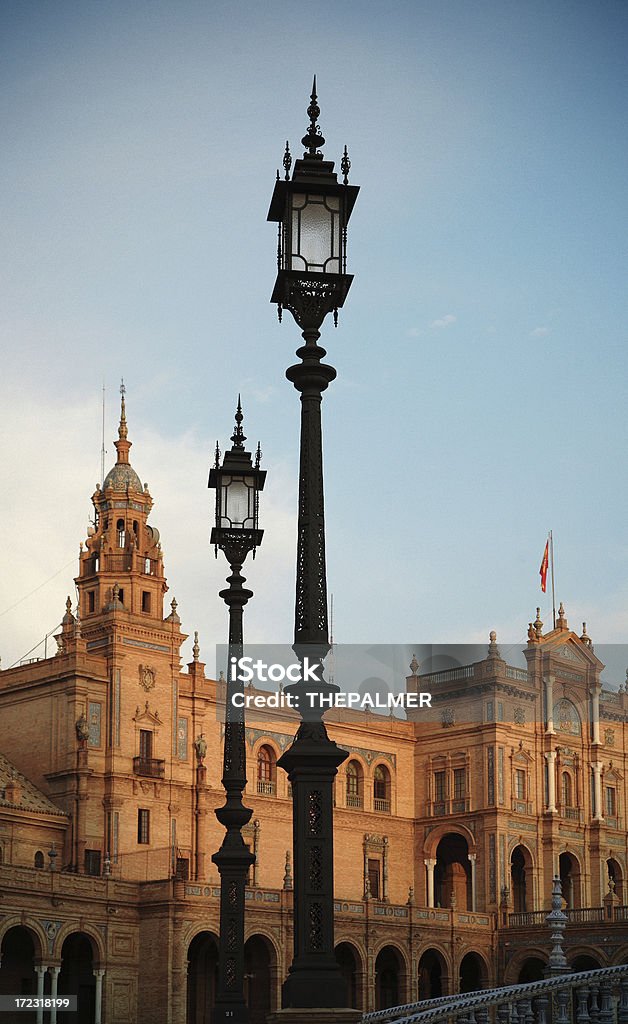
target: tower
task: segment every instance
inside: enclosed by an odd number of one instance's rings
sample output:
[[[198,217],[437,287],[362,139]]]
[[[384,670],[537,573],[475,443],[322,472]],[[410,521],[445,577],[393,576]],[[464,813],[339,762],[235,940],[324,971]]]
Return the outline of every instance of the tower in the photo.
[[[79,594],[79,615],[83,637],[87,639],[106,635],[106,612],[120,612],[129,616],[139,616],[147,626],[163,622],[163,598],[168,589],[164,575],[163,560],[158,530],[146,522],[154,504],[146,483],[143,487],[138,475],[130,464],[129,453],[132,443],[128,438],[124,385],[121,385],[121,409],[118,438],[114,443],[117,453],[116,463],[92,496],[95,513],[94,526],[90,527],[85,548],[81,551],[79,574],[76,580]]]

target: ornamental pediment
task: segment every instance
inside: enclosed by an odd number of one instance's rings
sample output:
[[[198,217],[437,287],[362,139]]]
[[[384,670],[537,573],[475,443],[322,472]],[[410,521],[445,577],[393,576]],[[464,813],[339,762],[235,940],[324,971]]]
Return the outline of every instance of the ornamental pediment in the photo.
[[[159,725],[163,724],[160,718],[157,710],[153,711],[150,710],[148,701],[146,700],[143,711],[138,704],[133,720],[136,722],[147,722],[153,725]]]

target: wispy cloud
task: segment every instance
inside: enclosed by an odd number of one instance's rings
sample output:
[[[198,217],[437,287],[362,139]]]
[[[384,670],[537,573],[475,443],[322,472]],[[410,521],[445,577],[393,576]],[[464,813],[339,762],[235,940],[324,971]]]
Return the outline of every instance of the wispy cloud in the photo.
[[[530,337],[534,337],[538,338],[547,336],[550,332],[550,328],[546,326],[539,326],[530,331]]]
[[[429,325],[431,329],[443,329],[451,326],[456,323],[457,317],[451,314],[447,314],[433,321]]]

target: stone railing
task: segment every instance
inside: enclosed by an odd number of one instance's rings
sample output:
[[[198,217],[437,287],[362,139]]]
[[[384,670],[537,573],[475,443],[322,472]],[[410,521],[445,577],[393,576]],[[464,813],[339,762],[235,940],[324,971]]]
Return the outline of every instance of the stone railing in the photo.
[[[566,911],[567,925],[598,924],[611,921],[619,922],[628,921],[628,906],[616,906],[611,908],[607,907],[579,908],[570,909]],[[517,928],[537,927],[545,922],[547,914],[545,910],[510,913],[508,917],[508,927]]]
[[[365,1014],[362,1018],[363,1024],[456,1024],[519,1024],[547,1024],[550,1019],[556,1024],[628,1024],[628,964],[573,974],[562,974],[540,981],[465,994],[449,996]]]

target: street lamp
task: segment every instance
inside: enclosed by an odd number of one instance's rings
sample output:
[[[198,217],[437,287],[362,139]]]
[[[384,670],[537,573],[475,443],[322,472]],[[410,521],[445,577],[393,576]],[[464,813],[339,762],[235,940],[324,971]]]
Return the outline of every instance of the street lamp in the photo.
[[[346,148],[341,163],[343,183],[338,183],[333,161],[324,160],[319,148],[325,143],[316,120],[319,115],[315,77],[308,114],[311,123],[302,141],[307,151],[295,163],[293,175],[289,177],[292,160],[287,143],[284,157],[285,181],[277,178],[267,219],[279,222],[278,273],[271,299],[278,304],[279,319],[284,308],[291,312],[306,343],[296,351],[301,363],[291,366],[285,374],[301,394],[301,433],[294,650],[299,660],[318,667],[319,683],[297,683],[285,689],[297,700],[302,721],[293,742],[277,763],[287,772],[293,790],[294,956],[282,993],[283,1007],[344,1007],[347,989],[334,954],[333,842],[333,779],[348,754],[329,739],[323,720],[323,699],[339,690],[323,678],[322,663],[329,650],[324,515],[321,415],[322,393],[336,376],[334,368],[321,362],[327,352],[317,344],[324,317],[333,310],[335,322],[353,279],[346,272],[346,228],[359,188],[348,184],[350,164]]]
[[[225,804],[214,812],[226,831],[220,850],[211,857],[218,869],[221,881],[219,961],[218,987],[212,1018],[213,1024],[246,1024],[249,1015],[244,996],[244,916],[246,875],[255,858],[245,843],[241,831],[252,815],[252,810],[244,806],[242,796],[246,783],[245,722],[243,707],[234,707],[234,696],[244,690],[236,665],[243,653],[243,608],[254,593],[243,586],[246,581],[241,572],[246,556],[260,545],[264,532],[258,528],[258,509],[259,493],[264,487],[266,471],[260,469],[261,452],[258,444],[254,465],[250,453],[245,450],[240,398],[238,398],[232,449],[226,452],[220,466],[220,452],[217,445],[215,464],[209,474],[209,487],[216,489],[216,517],[211,539],[217,556],[219,547],[225,554],[232,573],[227,578],[230,587],[219,592],[229,609],[229,638],[227,684],[225,698],[225,727],[222,784],[226,794]]]

